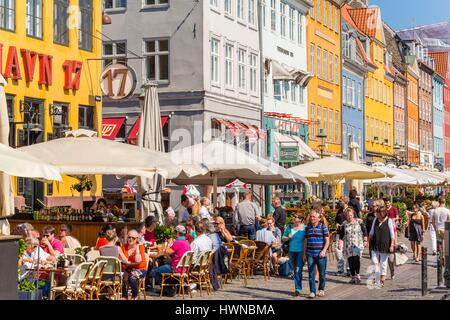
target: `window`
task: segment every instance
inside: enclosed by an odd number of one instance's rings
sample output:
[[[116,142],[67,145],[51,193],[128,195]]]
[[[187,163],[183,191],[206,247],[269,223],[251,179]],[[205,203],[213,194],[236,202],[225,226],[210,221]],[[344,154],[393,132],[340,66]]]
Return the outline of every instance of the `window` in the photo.
[[[68,45],[69,41],[69,36],[67,20],[68,22],[68,14],[69,0],[54,0],[54,42],[59,44]]]
[[[127,6],[127,0],[105,0],[104,3],[105,9],[117,9],[126,8]]]
[[[43,23],[43,13],[42,0],[26,0],[26,27],[27,35],[38,38],[42,38]]]
[[[8,116],[9,128],[10,128],[9,135],[9,145],[13,147],[17,146],[16,145],[15,140],[15,134],[14,115],[14,96],[8,95],[6,95],[6,103]]]
[[[334,142],[339,143],[339,123],[340,125],[339,112],[337,111],[335,111],[335,137],[336,141]]]
[[[65,137],[64,136],[64,132],[68,130],[69,120],[69,105],[63,103],[59,103],[55,102],[52,107],[59,111],[57,115],[53,115],[52,117],[53,125],[53,130],[52,134],[57,138]]]
[[[286,37],[286,4],[282,3],[280,3],[280,32],[282,37]]]
[[[317,21],[320,22],[321,22],[322,12],[321,13],[322,0],[316,0],[317,2]]]
[[[290,85],[288,81],[282,81],[282,97],[283,101],[288,101],[288,93],[290,89]]]
[[[323,78],[324,80],[328,80],[328,53],[324,48],[323,53]]]
[[[317,119],[319,122],[318,128],[323,128],[322,114],[322,110],[321,106],[318,106],[317,109]],[[318,131],[319,133],[319,130]]]
[[[149,40],[145,41],[144,51],[146,70],[146,76],[148,80],[163,81],[169,81],[169,39],[161,39],[159,40]]]
[[[304,103],[304,87],[300,87],[298,84],[297,86],[299,89],[299,103],[302,104]]]
[[[335,70],[334,75],[335,77],[334,82],[335,84],[339,84],[339,79],[340,75],[339,74],[339,70],[338,57],[336,54],[335,59],[335,66],[334,64]]]
[[[358,110],[362,110],[363,100],[362,89],[362,85],[359,81],[358,85],[357,102],[357,104]]]
[[[0,0],[0,28],[13,31],[15,30],[15,0]]]
[[[334,8],[332,3],[330,1],[329,12],[329,22],[328,26],[331,30],[334,26],[334,9],[336,8]]]
[[[238,84],[239,88],[244,89],[246,88],[246,67],[245,62],[246,64],[245,57],[246,53],[244,49],[239,49],[238,52],[238,77],[239,81]]]
[[[94,121],[94,115],[95,109],[94,107],[86,106],[79,106],[79,128],[82,129],[94,130],[95,132]]]
[[[316,121],[315,120],[315,105],[313,104],[311,104],[310,109],[310,120]],[[315,138],[315,125],[313,122],[310,127],[311,134],[310,132],[310,134],[312,139]]]
[[[317,76],[320,78],[322,78],[322,52],[320,47],[317,47]]]
[[[339,30],[339,26],[338,28],[340,21],[339,23],[340,14],[340,10],[336,8],[335,8],[334,12],[335,16],[334,23],[334,29],[337,33]]]
[[[272,31],[276,31],[276,2],[275,0],[271,0],[271,29]]]
[[[296,82],[291,82],[291,101],[292,103],[296,103],[298,100],[297,101],[298,85],[294,83]]]
[[[329,109],[325,108],[323,110],[323,124],[322,128],[324,129],[324,132],[327,136],[327,141],[330,137],[328,135],[328,110]]]
[[[213,7],[218,8],[218,0],[210,0],[210,5]]]
[[[124,64],[126,65],[127,61],[126,55],[127,51],[127,43],[124,41],[119,41],[121,42],[117,42],[105,43],[103,45],[103,51],[104,65],[105,67],[111,64],[115,63],[119,63]]]
[[[323,0],[322,10],[323,16],[322,22],[326,27],[327,23],[327,0]]]
[[[225,84],[228,86],[233,86],[233,49],[234,49],[232,45],[226,44],[225,49]]]
[[[237,15],[238,19],[244,20],[244,0],[237,0]]]
[[[278,80],[274,80],[274,99],[280,101],[281,101],[281,89],[282,81]]]
[[[330,109],[329,112],[329,123],[330,121],[329,128],[329,141],[334,141],[333,134],[333,110]]]
[[[294,41],[295,25],[295,16],[296,10],[293,8],[289,7],[289,39],[292,41]]]
[[[312,0],[312,6],[309,11],[309,14],[312,19],[315,19],[315,7],[314,0]]]
[[[343,154],[347,154],[348,147],[347,144],[348,140],[347,135],[347,125],[345,124],[343,124],[342,131],[342,148],[343,148],[342,152]]]
[[[262,19],[262,23],[263,27],[266,27],[266,3],[264,0],[262,4],[261,3],[261,7],[262,13],[261,11]],[[257,7],[258,9],[258,4]]]
[[[169,0],[144,0],[144,7],[149,6],[166,5],[168,5]]]
[[[248,12],[249,18],[248,16],[248,21],[251,25],[255,25],[255,1],[257,0],[248,0]]]
[[[90,51],[92,50],[92,41],[93,19],[93,9],[92,0],[79,0],[79,7],[81,14],[81,23],[79,29],[79,48]]]
[[[299,12],[297,14],[297,41],[299,45],[302,45],[303,41],[303,14]]]
[[[212,38],[211,41],[211,81],[217,83],[219,82],[219,63],[220,59],[219,54],[219,44],[220,44],[219,40]]]
[[[309,70],[313,76],[315,73],[315,46],[314,44],[310,44],[310,62],[309,60],[310,66]]]
[[[344,33],[342,34],[343,42],[343,54],[348,58],[350,58],[350,38],[348,33]]]
[[[352,106],[355,107],[356,107],[356,84],[355,80],[352,80],[351,92],[352,98]]]
[[[250,91],[253,92],[257,92],[257,55],[252,53],[249,55],[250,69]]]
[[[343,83],[342,87],[343,85],[342,96],[343,104],[346,105],[347,103],[347,78],[345,77],[343,77]]]

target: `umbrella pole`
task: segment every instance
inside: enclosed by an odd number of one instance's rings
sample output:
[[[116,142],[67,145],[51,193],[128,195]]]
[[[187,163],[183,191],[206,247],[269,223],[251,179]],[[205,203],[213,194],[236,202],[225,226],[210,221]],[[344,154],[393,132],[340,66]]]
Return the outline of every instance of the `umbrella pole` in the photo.
[[[336,184],[333,184],[332,189],[332,195],[333,207],[333,211],[336,207],[336,203],[335,199],[336,195]]]
[[[213,173],[213,211],[215,214],[215,210],[217,206],[217,192],[218,178],[217,173]]]

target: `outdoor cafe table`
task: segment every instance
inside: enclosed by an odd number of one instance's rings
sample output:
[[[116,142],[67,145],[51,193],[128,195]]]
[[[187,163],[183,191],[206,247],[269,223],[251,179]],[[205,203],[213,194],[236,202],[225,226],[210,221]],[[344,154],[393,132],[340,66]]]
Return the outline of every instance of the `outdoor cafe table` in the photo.
[[[71,275],[74,270],[75,270],[76,266],[68,266],[70,267],[60,268],[53,268],[55,267],[47,268],[46,267],[40,268],[27,268],[28,271],[33,271],[41,273],[45,273],[49,274],[49,287],[50,295],[49,299],[54,301],[52,290],[54,279],[54,275],[55,273],[67,276],[67,277]]]

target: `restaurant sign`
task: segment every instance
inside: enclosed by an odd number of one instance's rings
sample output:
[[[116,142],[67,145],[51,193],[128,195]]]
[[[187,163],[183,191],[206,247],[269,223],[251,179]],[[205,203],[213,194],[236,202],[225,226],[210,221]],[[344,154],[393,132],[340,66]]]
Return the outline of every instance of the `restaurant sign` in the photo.
[[[284,162],[284,161],[291,162],[297,162],[299,158],[299,149],[298,145],[288,145],[290,146],[284,145],[280,145],[279,151],[280,157],[279,161]]]
[[[107,67],[104,71],[101,76],[101,86],[103,94],[111,99],[116,100],[120,100],[128,98],[128,97],[135,92],[137,80],[135,71],[131,67],[121,64],[112,64]]]

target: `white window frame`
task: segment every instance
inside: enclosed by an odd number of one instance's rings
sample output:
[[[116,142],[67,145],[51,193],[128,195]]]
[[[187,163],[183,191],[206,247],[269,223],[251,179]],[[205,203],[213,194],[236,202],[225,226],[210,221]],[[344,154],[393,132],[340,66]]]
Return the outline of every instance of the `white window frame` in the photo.
[[[271,0],[271,30],[272,32],[276,32],[277,30],[277,13],[276,0]]]
[[[112,7],[108,8],[106,8],[106,4],[104,8],[105,12],[109,12],[125,10],[127,7],[127,1],[125,1],[125,5],[123,7],[122,2],[124,0],[112,0]]]
[[[224,70],[225,76],[225,86],[233,89],[234,81],[234,45],[229,43],[225,43],[225,50],[224,48],[225,55],[225,66]]]
[[[315,58],[316,54],[316,47],[314,43],[311,43],[310,46],[310,58],[309,56],[310,62],[310,70],[309,70],[313,76],[316,74],[315,66],[316,64]]]
[[[147,0],[142,0],[142,6],[144,9],[147,8],[164,7],[168,7],[170,2],[170,0],[154,0],[155,3],[153,4],[147,4]],[[161,3],[161,1],[165,1],[168,3]]]
[[[327,81],[328,81],[328,51],[324,49],[323,50],[323,79]]]
[[[248,57],[249,61],[249,82],[250,92],[254,94],[258,93],[258,78],[257,74],[258,70],[258,54],[251,52],[250,52]]]
[[[246,73],[247,67],[246,62],[247,50],[243,48],[238,48],[237,50],[238,64],[238,87],[240,91],[245,91],[247,87],[246,84]]]
[[[279,9],[280,13],[280,33],[281,37],[286,38],[287,36],[287,20],[286,9],[287,5],[285,3],[281,2],[280,3]]]
[[[111,60],[111,64],[118,63],[122,63],[122,59],[123,60],[125,65],[127,61],[127,41],[125,40],[119,40],[117,41],[104,41],[102,45],[103,47],[103,57],[104,67],[108,66],[109,64],[105,63],[109,60]],[[106,54],[104,49],[106,45],[111,45],[112,47],[112,54]],[[119,46],[123,46],[124,44],[125,53],[122,53],[118,54],[117,51],[117,47]]]
[[[256,26],[257,16],[256,18],[257,8],[258,6],[256,5],[257,1],[258,0],[248,0],[248,23],[253,26]]]
[[[145,81],[147,78],[147,72],[146,58],[151,56],[155,56],[155,79],[151,81],[155,81],[161,83],[169,83],[170,79],[170,38],[151,38],[143,40],[143,70],[145,71],[143,74],[143,80]],[[168,79],[159,79],[160,73],[160,56],[164,56],[168,55]],[[146,52],[146,46],[147,42],[152,42],[150,41],[155,41],[155,52]],[[168,51],[160,51],[159,48],[160,44],[158,43],[161,41],[168,41]]]
[[[0,20],[0,30],[4,30],[15,31],[16,27],[15,25],[16,23],[16,0],[7,0],[8,2],[2,6],[3,12],[5,12],[2,17],[2,20]]]
[[[295,39],[295,26],[296,14],[296,10],[290,6],[288,6],[289,14],[289,18],[288,16],[289,22],[289,30],[288,32],[290,41],[294,41]]]
[[[245,1],[243,0],[236,0],[236,16],[239,21],[245,22],[245,4],[244,6]]]
[[[43,39],[43,31],[44,17],[43,0],[26,0],[26,35],[30,37],[38,38],[39,39]],[[29,6],[31,11],[27,11]]]
[[[297,11],[297,41],[298,45],[302,46],[303,44],[303,14],[299,11]]]
[[[210,62],[211,72],[210,77],[211,83],[218,85],[220,84],[220,39],[219,39],[215,37],[211,37],[210,44]]]

